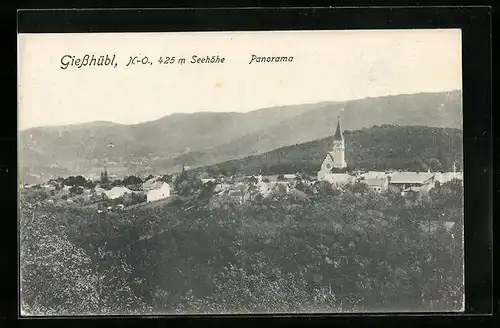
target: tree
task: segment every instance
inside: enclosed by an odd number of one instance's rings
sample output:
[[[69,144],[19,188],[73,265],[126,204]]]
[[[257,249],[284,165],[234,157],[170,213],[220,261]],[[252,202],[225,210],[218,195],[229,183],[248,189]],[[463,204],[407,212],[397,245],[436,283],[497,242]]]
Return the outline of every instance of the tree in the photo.
[[[326,196],[332,196],[337,194],[337,189],[332,186],[332,184],[327,181],[318,181],[314,186],[317,191],[319,195]]]
[[[114,203],[118,204],[122,204],[128,207],[134,205],[146,202],[147,201],[147,197],[145,193],[135,192],[131,192],[133,193],[127,193],[120,197],[116,199]]]
[[[140,290],[141,280],[133,276],[123,249],[119,247],[123,242],[117,242],[113,235],[116,227],[111,227],[115,221],[97,220],[97,224],[87,225],[87,234],[82,237],[81,220],[90,220],[92,216],[78,208],[65,211],[63,216],[61,211],[51,212],[51,208],[40,204],[30,202],[22,194],[20,219],[21,269],[21,306],[23,315],[62,315],[117,314],[141,312],[149,309],[135,291]],[[66,214],[73,219],[67,220]]]
[[[252,196],[257,193],[257,187],[258,179],[253,176],[251,176],[248,180],[248,184],[249,200],[252,201]]]
[[[237,188],[240,193],[241,197],[241,202],[242,204],[245,200],[245,197],[247,193],[248,189],[249,190],[248,186],[242,183],[237,185]]]
[[[131,175],[123,179],[123,185],[128,186],[135,185],[139,185],[143,183],[143,180],[139,177]],[[146,180],[148,180],[147,177]]]
[[[185,196],[192,195],[197,193],[201,190],[202,184],[201,180],[195,176],[187,174],[187,171],[183,171],[182,173],[177,176],[174,182],[174,189],[177,193],[177,194],[181,196]]]
[[[124,185],[122,180],[118,179],[116,179],[111,182],[111,187],[119,186],[123,186]]]
[[[215,182],[210,181],[208,182],[202,186],[202,189],[198,197],[199,200],[203,202],[208,202],[213,196],[215,189],[217,185]]]
[[[71,176],[65,179],[64,182],[65,185],[72,186],[82,187],[86,185],[87,181],[83,176],[79,175],[77,176]]]
[[[435,157],[430,157],[425,160],[425,164],[433,171],[439,171],[443,170],[443,166],[439,159]]]
[[[95,280],[95,274],[89,267],[91,261],[88,255],[80,248],[72,244],[67,238],[63,232],[58,229],[56,221],[49,217],[40,217],[34,212],[25,211],[21,221],[21,231],[20,235],[21,249],[21,312],[30,315],[41,315],[90,314],[96,312],[96,286],[91,282]]]
[[[287,195],[287,186],[283,184],[276,184],[273,189],[272,189],[270,194],[272,199],[281,201],[285,199]]]
[[[69,189],[70,193],[71,194],[78,195],[83,194],[83,188],[76,185],[74,185]]]
[[[84,187],[90,189],[91,189],[95,187],[96,185],[96,184],[93,180],[89,179],[85,182]]]
[[[46,200],[49,196],[45,190],[37,189],[32,189],[34,190],[29,190],[23,194],[25,194],[26,195],[22,198],[27,202],[32,203],[34,203],[40,202]]]
[[[101,175],[100,182],[103,184],[109,183],[109,179],[107,170],[106,169],[105,167],[104,171],[101,172]]]
[[[364,183],[357,181],[355,183],[349,186],[348,187],[349,190],[356,194],[364,195],[371,192],[371,189]]]
[[[169,174],[165,174],[161,176],[159,180],[165,182],[169,184],[172,184],[173,180],[173,176]]]

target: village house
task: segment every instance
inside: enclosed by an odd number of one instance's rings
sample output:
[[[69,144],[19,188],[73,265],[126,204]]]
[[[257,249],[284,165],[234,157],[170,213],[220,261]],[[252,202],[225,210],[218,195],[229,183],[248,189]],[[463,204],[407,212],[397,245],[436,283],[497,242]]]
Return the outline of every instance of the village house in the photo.
[[[388,190],[390,173],[381,171],[370,171],[359,175],[358,181],[367,185],[368,187],[376,192],[380,193]]]
[[[264,197],[267,197],[271,191],[270,184],[269,182],[269,184],[261,180],[262,181],[257,182],[256,187],[257,187],[257,191]]]
[[[452,181],[454,179],[463,181],[463,176],[462,172],[440,172],[435,174],[435,181],[441,183],[441,184]]]
[[[142,191],[148,192],[148,191],[156,189],[160,187],[162,183],[162,181],[160,181],[160,177],[153,177],[147,180],[142,183]]]
[[[170,197],[170,195],[171,189],[169,184],[165,182],[161,182],[161,184],[157,184],[155,189],[151,189],[146,193],[148,203],[151,202],[156,201]]]
[[[389,180],[389,189],[393,191],[405,193],[412,192],[426,193],[434,187],[434,181],[435,173],[427,172],[395,172],[390,175]]]
[[[390,172],[378,171],[368,171],[368,172],[360,174],[359,177],[362,179],[367,179],[365,180],[372,179],[384,179],[390,176]]]
[[[389,179],[387,176],[383,178],[365,179],[358,180],[362,183],[366,184],[368,187],[376,192],[380,193],[385,191],[388,190],[389,183]]]
[[[102,195],[105,191],[105,189],[103,189],[103,188],[99,186],[95,186],[94,189],[94,193],[98,195]]]
[[[110,190],[104,191],[104,192],[109,199],[115,199],[121,197],[127,193],[131,193],[134,192],[125,187],[121,186],[115,186]]]
[[[232,189],[227,191],[228,198],[233,202],[242,204],[245,200],[245,193],[240,190],[236,189]]]
[[[214,193],[219,193],[223,191],[228,190],[230,187],[230,185],[226,183],[217,183],[214,189]]]
[[[455,179],[460,180],[463,182],[463,173],[458,171],[457,170],[456,162],[453,163],[453,168],[452,172],[447,172],[443,173],[443,172],[436,173],[435,180],[436,181],[442,184],[451,181]]]
[[[282,180],[289,181],[295,181],[293,180],[297,179],[297,175],[295,174],[284,174],[282,178],[284,179]]]
[[[346,173],[330,173],[326,175],[325,176],[322,180],[330,183],[335,186],[340,187],[350,184],[351,184],[355,181],[355,177],[350,175]]]
[[[279,175],[270,175],[262,176],[262,180],[264,180],[268,181],[272,183],[280,181],[285,181],[289,182],[295,179],[295,175],[289,174],[281,174]],[[294,176],[293,178],[291,177]]]

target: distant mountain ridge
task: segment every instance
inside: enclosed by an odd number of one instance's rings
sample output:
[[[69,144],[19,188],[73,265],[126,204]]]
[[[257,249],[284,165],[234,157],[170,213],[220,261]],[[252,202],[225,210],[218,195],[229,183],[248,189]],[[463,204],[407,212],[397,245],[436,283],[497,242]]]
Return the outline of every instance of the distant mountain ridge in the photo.
[[[325,102],[313,104],[267,108],[245,113],[234,113],[201,112],[190,114],[174,114],[153,121],[131,125],[100,121],[76,125],[31,128],[20,132],[21,179],[27,181],[36,175],[45,178],[64,172],[71,174],[86,174],[98,172],[104,165],[113,171],[133,174],[144,171],[168,172],[178,170],[182,164],[196,167],[267,152],[277,148],[324,138],[332,134],[339,115],[344,129],[351,130],[382,124],[462,128],[461,92],[456,90],[449,92],[388,96],[340,102]]]

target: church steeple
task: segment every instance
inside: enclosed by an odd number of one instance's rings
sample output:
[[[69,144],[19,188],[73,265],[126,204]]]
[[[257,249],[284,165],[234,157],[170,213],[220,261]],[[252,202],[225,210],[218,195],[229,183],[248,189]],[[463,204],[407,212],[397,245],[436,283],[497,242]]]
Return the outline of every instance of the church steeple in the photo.
[[[329,174],[338,173],[343,173],[347,171],[347,164],[345,158],[345,146],[344,142],[343,135],[340,125],[340,117],[338,117],[337,127],[333,137],[332,148],[327,154],[318,173],[318,180],[324,180]]]
[[[340,117],[338,117],[338,121],[336,130],[334,136],[334,140],[343,140],[342,131],[341,132],[340,121]]]

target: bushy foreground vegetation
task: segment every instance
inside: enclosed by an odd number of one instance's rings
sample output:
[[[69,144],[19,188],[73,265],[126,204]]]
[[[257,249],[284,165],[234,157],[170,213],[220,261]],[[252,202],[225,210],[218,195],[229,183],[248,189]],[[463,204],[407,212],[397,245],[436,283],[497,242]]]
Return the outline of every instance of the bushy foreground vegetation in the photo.
[[[108,212],[99,213],[85,208],[59,207],[39,201],[34,190],[23,191],[21,198],[21,269],[22,309],[25,314],[85,314],[174,313],[283,312],[406,311],[461,310],[463,297],[462,186],[458,180],[435,188],[428,197],[404,198],[398,194],[377,194],[359,185],[340,191],[324,185],[314,194],[307,192],[307,197],[299,199],[284,195],[277,195],[270,199],[257,198],[243,204],[210,201],[212,190],[191,190],[192,197],[166,205],[153,207],[145,206],[118,213]],[[420,223],[434,220],[455,221],[452,231],[441,229],[431,233],[420,228]]]

